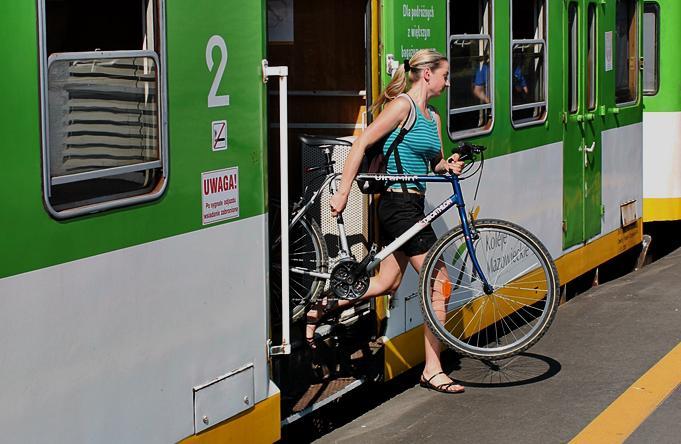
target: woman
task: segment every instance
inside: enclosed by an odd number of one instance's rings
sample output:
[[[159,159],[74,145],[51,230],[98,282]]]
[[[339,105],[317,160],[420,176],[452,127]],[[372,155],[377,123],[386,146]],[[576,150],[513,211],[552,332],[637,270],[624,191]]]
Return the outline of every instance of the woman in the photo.
[[[333,216],[340,214],[346,206],[350,190],[366,148],[389,134],[383,148],[385,154],[410,112],[410,99],[414,102],[417,115],[416,123],[397,147],[404,174],[426,175],[430,164],[434,172],[459,174],[463,165],[456,154],[445,160],[442,149],[440,117],[428,108],[428,101],[433,97],[439,96],[449,84],[449,66],[446,58],[435,50],[425,49],[417,52],[397,70],[393,78],[374,106],[374,110],[383,109],[371,125],[356,139],[346,160],[339,189],[329,200]],[[381,196],[378,211],[382,242],[386,245],[424,217],[424,200],[425,188],[423,184],[410,183],[405,187],[399,184],[392,184]],[[397,291],[408,263],[419,273],[427,252],[437,239],[432,227],[428,226],[381,263],[379,275],[371,278],[369,288],[363,299]],[[447,393],[460,393],[465,389],[453,381],[442,370],[440,359],[440,343],[428,327],[424,325],[425,343],[425,366],[420,381],[421,386]],[[306,335],[312,345],[316,324],[327,312],[335,308],[325,300],[307,313],[308,325]],[[387,162],[387,171],[390,175],[399,173],[392,154]],[[338,307],[349,305],[350,301],[343,300],[338,302]],[[403,94],[410,82],[411,88]]]

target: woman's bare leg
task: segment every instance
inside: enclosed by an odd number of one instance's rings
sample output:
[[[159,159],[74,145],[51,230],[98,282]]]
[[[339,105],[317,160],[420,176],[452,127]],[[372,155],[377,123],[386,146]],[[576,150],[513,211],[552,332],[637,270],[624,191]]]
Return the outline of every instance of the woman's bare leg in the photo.
[[[441,344],[424,321],[425,355],[425,364],[423,374],[423,378],[426,380],[433,378],[430,382],[436,386],[453,382],[446,374],[437,374],[443,371],[440,359]],[[436,282],[433,288],[433,304],[437,312],[441,322],[443,322],[446,315],[445,304],[445,298],[449,295],[444,295],[442,291],[442,284],[446,279],[446,270],[439,269],[436,276]],[[426,253],[416,256],[410,257],[410,262],[416,271],[420,272]],[[463,386],[456,384],[446,389],[453,392],[464,390]],[[437,309],[439,305],[442,309]]]

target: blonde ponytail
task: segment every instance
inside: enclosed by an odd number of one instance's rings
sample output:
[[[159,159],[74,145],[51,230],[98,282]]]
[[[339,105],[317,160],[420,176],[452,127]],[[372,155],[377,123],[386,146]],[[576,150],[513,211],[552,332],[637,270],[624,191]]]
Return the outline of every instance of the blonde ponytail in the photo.
[[[395,72],[391,80],[371,107],[372,114],[378,114],[387,103],[395,98],[400,94],[407,91],[410,84],[417,81],[421,78],[423,70],[427,68],[434,70],[439,67],[442,62],[448,60],[445,56],[433,49],[421,49],[415,53],[408,61],[409,71],[405,73],[405,64],[401,64]]]

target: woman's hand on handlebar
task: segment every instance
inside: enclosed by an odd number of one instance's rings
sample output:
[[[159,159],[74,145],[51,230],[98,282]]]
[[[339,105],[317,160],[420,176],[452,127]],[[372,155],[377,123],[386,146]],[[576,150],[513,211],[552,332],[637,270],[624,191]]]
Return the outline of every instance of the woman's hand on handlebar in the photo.
[[[348,200],[348,196],[341,193],[342,192],[338,192],[331,196],[330,200],[330,204],[331,212],[333,217],[337,217],[345,209]]]
[[[453,175],[457,175],[461,174],[462,169],[464,165],[463,161],[459,160],[459,154],[455,153],[449,157],[446,161],[445,167],[447,172]]]

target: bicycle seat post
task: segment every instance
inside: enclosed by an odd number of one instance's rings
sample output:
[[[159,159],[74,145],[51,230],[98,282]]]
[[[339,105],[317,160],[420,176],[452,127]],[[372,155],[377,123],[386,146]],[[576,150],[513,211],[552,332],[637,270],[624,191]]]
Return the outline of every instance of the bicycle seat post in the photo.
[[[350,250],[345,229],[342,212],[336,216],[336,222],[338,230],[339,236],[340,246],[339,257],[343,258],[350,257]],[[337,191],[337,177],[334,177],[329,184],[330,190],[332,197]],[[331,168],[331,165],[328,167]]]
[[[333,173],[333,169],[332,167],[333,163],[331,154],[331,150],[330,146],[323,146],[322,150],[325,156],[325,169],[327,174],[331,174]]]

